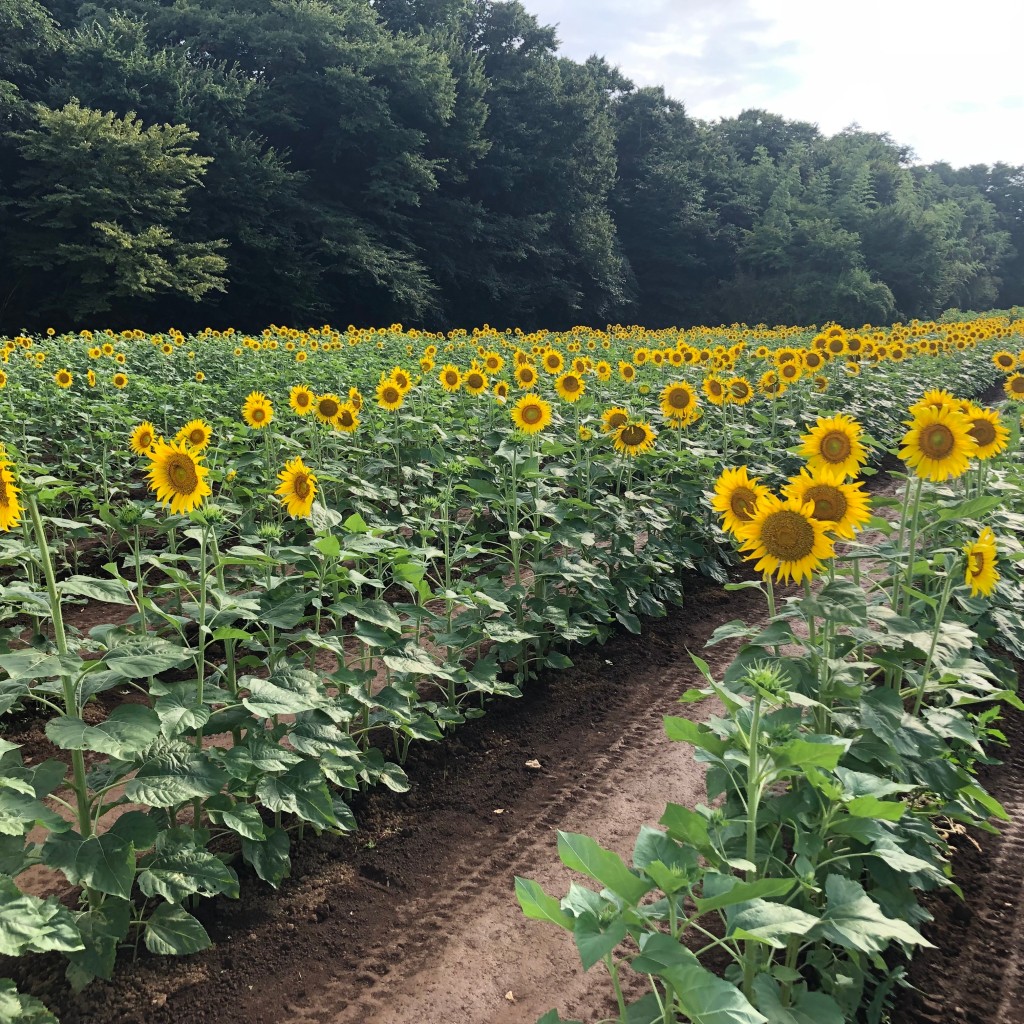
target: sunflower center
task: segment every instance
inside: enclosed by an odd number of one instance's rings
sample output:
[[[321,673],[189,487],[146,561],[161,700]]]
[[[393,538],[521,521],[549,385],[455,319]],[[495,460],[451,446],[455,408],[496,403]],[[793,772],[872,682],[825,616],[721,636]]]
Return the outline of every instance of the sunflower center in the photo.
[[[148,448],[152,446],[153,442],[153,434],[147,430],[140,433],[138,439],[139,445],[143,448]]]
[[[177,493],[185,495],[193,493],[198,485],[198,477],[194,462],[186,454],[176,453],[170,456],[167,463],[166,473],[171,486]]]
[[[688,407],[690,403],[690,395],[684,388],[674,388],[669,392],[668,399],[668,404],[673,408],[682,410]]]
[[[310,403],[310,396],[304,392],[300,392],[296,397],[296,404],[301,407],[307,407]]]
[[[542,419],[543,415],[543,411],[540,406],[533,404],[528,404],[521,409],[521,416],[523,421],[529,425],[533,425],[539,423]]]
[[[627,418],[625,414],[619,412],[611,415],[608,419],[608,425],[612,428],[618,428],[622,426],[627,422]]]
[[[205,439],[205,433],[202,429],[196,428],[191,431],[188,438],[190,444],[194,446],[198,446],[202,444]]]
[[[643,444],[647,438],[646,430],[640,425],[636,424],[629,424],[623,428],[620,437],[621,442],[625,445],[631,447],[637,446]]]
[[[471,373],[467,379],[467,383],[470,388],[479,388],[483,386],[483,377],[478,373]]]
[[[742,382],[734,382],[730,388],[732,396],[737,399],[742,399],[746,397],[748,393],[748,389],[746,384]]]
[[[710,392],[717,396],[722,394],[724,390],[720,382],[713,380],[709,384],[709,388]]]
[[[815,541],[815,533],[810,521],[798,512],[784,508],[767,516],[761,528],[762,543],[769,554],[782,562],[797,562],[812,555]]]
[[[564,389],[569,392],[575,392],[579,390],[580,386],[580,382],[578,378],[570,375],[564,379],[563,384]]]
[[[943,459],[949,456],[955,448],[956,440],[952,430],[944,424],[938,423],[930,426],[921,432],[920,439],[920,447],[925,456],[930,459]]]
[[[322,415],[328,418],[333,418],[339,413],[339,405],[334,399],[322,399],[320,403],[320,411]]]
[[[831,431],[824,436],[820,443],[820,454],[827,462],[840,464],[850,457],[852,450],[850,438],[844,433],[837,431]]]
[[[256,422],[262,422],[266,417],[266,411],[261,407],[256,407],[252,410],[251,417]]]
[[[350,427],[354,425],[354,418],[351,412],[347,410],[343,410],[339,415],[339,421],[342,426],[346,427]]]
[[[985,558],[983,553],[975,551],[971,553],[969,557],[970,568],[973,576],[977,576],[981,574],[985,567]]]
[[[806,499],[814,503],[814,518],[821,521],[840,522],[845,518],[848,508],[848,501],[840,488],[825,484],[819,484],[808,489],[805,495]]]
[[[1024,395],[1024,376],[1018,376],[1010,380],[1010,389],[1015,394]]]
[[[456,373],[452,371],[448,371],[445,375],[445,380],[448,385],[454,386],[458,382],[458,378]]]
[[[10,496],[6,482],[0,477],[0,506],[7,508],[10,504]]]
[[[297,497],[304,500],[311,494],[311,485],[307,474],[303,473],[298,473],[294,478],[292,488]]]
[[[968,431],[980,447],[985,447],[993,443],[996,439],[996,432],[992,423],[988,420],[984,418],[972,419],[972,424]]]
[[[758,497],[752,489],[744,486],[739,486],[733,492],[729,499],[730,509],[737,519],[744,521],[748,521],[752,518],[752,514]]]

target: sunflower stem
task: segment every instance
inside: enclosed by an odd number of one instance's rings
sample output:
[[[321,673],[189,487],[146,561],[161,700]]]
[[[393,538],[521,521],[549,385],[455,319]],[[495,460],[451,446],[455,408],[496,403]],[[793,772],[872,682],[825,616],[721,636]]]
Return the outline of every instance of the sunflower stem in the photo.
[[[947,575],[937,611],[929,649],[918,687],[912,714],[916,718],[920,715],[928,680],[934,660],[939,635],[941,631],[947,606],[952,592],[954,575],[953,564],[947,568]]]

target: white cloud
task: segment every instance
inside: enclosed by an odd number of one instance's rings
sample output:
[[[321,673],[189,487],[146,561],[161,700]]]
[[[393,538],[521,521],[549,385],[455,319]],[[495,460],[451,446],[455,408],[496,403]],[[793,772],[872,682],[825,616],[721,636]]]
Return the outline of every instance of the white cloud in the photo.
[[[1020,73],[1020,41],[1024,34],[1024,6],[1013,0],[977,0],[967,6],[958,0],[860,0],[855,4],[807,0],[526,0],[526,5],[544,23],[558,23],[563,52],[580,59],[599,52],[639,85],[661,84],[695,116],[708,120],[732,116],[749,107],[762,107],[788,118],[815,122],[828,134],[855,122],[866,130],[890,133],[897,142],[911,146],[922,161],[946,160],[957,165],[1002,161],[1024,165],[1024,77]]]

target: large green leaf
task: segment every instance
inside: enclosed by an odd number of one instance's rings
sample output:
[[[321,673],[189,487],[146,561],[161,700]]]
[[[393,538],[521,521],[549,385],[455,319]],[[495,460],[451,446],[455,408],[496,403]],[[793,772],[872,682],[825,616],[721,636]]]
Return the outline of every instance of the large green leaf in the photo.
[[[219,792],[229,779],[227,773],[211,762],[207,754],[179,740],[170,742],[142,765],[134,777],[126,783],[126,796],[133,802],[155,807],[170,807],[198,797],[205,798]]]
[[[225,894],[236,899],[240,893],[236,873],[220,859],[195,842],[190,829],[176,829],[164,833],[158,838],[156,851],[146,858],[138,879],[140,890],[148,897],[161,897],[169,903],[181,903],[195,892],[205,897]]]
[[[574,917],[561,908],[559,901],[546,893],[537,882],[515,876],[515,891],[517,899],[524,914],[527,918],[549,922],[570,931],[574,928]]]
[[[16,957],[28,952],[67,951],[82,949],[83,944],[71,913],[54,897],[44,900],[21,892],[10,877],[0,875],[0,955]]]
[[[85,949],[65,954],[75,969],[75,976],[84,984],[97,977],[110,979],[115,963],[118,946],[128,933],[131,919],[132,905],[128,900],[109,897],[99,906],[76,915],[76,925],[81,935]]]
[[[86,597],[96,601],[126,605],[135,604],[130,592],[135,585],[126,580],[114,579],[101,579],[79,575],[74,575],[57,584],[61,594]]]
[[[184,732],[202,727],[209,721],[211,710],[208,706],[197,704],[197,686],[193,683],[177,683],[166,686],[167,692],[155,702],[154,709],[160,720],[160,729],[165,737],[172,738]]]
[[[42,859],[47,866],[62,871],[71,883],[126,899],[130,899],[136,864],[135,851],[131,843],[112,831],[84,839],[75,831],[49,835],[41,850]]]
[[[146,923],[145,932],[145,943],[148,950],[157,955],[187,955],[209,948],[212,944],[206,931],[197,919],[179,906],[165,903],[159,905]]]
[[[796,883],[795,879],[779,878],[756,879],[749,882],[742,881],[734,876],[709,873],[704,876],[704,892],[708,895],[694,901],[700,914],[764,897],[782,897],[791,892]]]
[[[56,745],[66,750],[90,750],[124,760],[131,760],[149,747],[160,732],[160,719],[156,712],[145,706],[137,704],[122,704],[114,709],[106,720],[92,727],[78,718],[61,716],[51,719],[45,726],[46,737]]]
[[[194,651],[162,639],[153,637],[132,639],[115,647],[106,654],[103,661],[107,669],[123,679],[132,680],[142,679],[178,667],[191,660]]]
[[[312,710],[320,705],[323,699],[315,690],[310,688],[308,679],[296,673],[282,673],[269,680],[249,676],[240,681],[240,685],[249,691],[249,695],[241,701],[252,713],[261,718],[271,718],[282,715],[293,715]]]
[[[776,948],[784,948],[788,937],[805,935],[818,924],[819,919],[794,907],[761,899],[753,899],[738,907],[729,917],[729,935],[737,939],[751,939],[763,941]]]
[[[57,1019],[38,999],[18,992],[13,982],[8,979],[0,979],[0,1020],[7,1024],[58,1024]]]
[[[609,922],[601,922],[594,914],[584,914],[576,920],[573,932],[575,942],[585,971],[611,953],[627,936],[627,923],[621,918],[616,918]]]
[[[629,903],[637,903],[652,887],[652,883],[632,872],[614,852],[606,850],[588,836],[558,831],[558,852],[563,863],[572,870],[578,871],[597,881]]]
[[[827,994],[816,992],[808,992],[801,985],[796,989],[792,1006],[784,1007],[781,1002],[779,986],[769,975],[762,973],[755,978],[753,987],[758,1010],[767,1015],[769,1024],[844,1024],[844,1014],[838,1004]]]
[[[827,876],[825,886],[827,899],[826,910],[814,933],[840,946],[869,954],[880,953],[893,939],[913,945],[933,946],[922,935],[905,922],[887,918],[859,883],[836,874]]]
[[[282,828],[267,828],[265,840],[255,841],[243,837],[242,842],[243,857],[254,869],[259,877],[275,888],[290,873],[290,859],[289,855],[290,841],[288,832]]]
[[[257,786],[256,795],[267,808],[276,812],[292,813],[321,827],[336,827],[337,823],[330,795],[320,769],[314,762],[304,760],[282,775],[264,777]]]

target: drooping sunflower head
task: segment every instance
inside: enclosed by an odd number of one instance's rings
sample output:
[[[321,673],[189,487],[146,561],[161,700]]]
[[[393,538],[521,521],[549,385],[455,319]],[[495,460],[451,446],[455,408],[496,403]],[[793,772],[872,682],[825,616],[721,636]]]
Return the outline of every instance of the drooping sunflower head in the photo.
[[[1016,373],[1007,378],[1004,384],[1004,390],[1009,399],[1020,402],[1024,402],[1024,374]]]
[[[961,413],[951,408],[926,408],[918,413],[910,423],[901,443],[900,457],[923,479],[938,482],[961,476],[969,468],[970,460],[977,455],[977,444],[970,431],[971,421]]]
[[[120,390],[126,388],[128,384],[128,378],[126,374],[122,372],[118,372],[113,375],[112,382],[114,387]]]
[[[58,387],[65,389],[70,388],[73,382],[73,377],[70,371],[63,367],[54,374],[54,379]]]
[[[0,459],[0,530],[9,531],[19,525],[22,517],[22,507],[18,498],[20,491],[16,485],[11,469],[12,463],[3,455]]]
[[[756,560],[755,568],[766,575],[775,573],[778,580],[800,582],[822,567],[823,562],[834,555],[834,543],[827,535],[828,523],[815,518],[812,503],[802,503],[792,498],[783,500],[770,493],[760,498],[749,521],[740,524],[737,533],[746,557],[750,560]]]
[[[195,452],[202,451],[210,444],[212,437],[212,428],[201,419],[194,419],[183,426],[175,436],[175,441],[184,443]]]
[[[462,378],[459,369],[453,364],[449,363],[444,366],[441,371],[438,378],[440,385],[445,391],[450,393],[458,390],[460,386]]]
[[[550,404],[538,396],[527,394],[519,398],[510,411],[511,418],[517,428],[527,434],[535,434],[545,429],[552,421],[552,413]]]
[[[629,421],[629,414],[626,409],[619,407],[611,407],[602,414],[602,427],[606,434],[614,434]]]
[[[965,583],[971,588],[972,596],[990,596],[1001,576],[996,567],[998,555],[995,536],[992,529],[985,527],[977,539],[967,544],[963,549],[966,558]]]
[[[614,446],[617,451],[631,458],[652,450],[657,435],[650,425],[644,421],[630,420],[619,428],[614,436]]]
[[[313,410],[315,399],[314,392],[306,385],[299,384],[292,387],[290,391],[289,400],[289,404],[292,410],[299,416],[306,416]]]
[[[302,518],[309,515],[317,492],[317,478],[313,472],[305,466],[301,458],[287,461],[284,468],[277,476],[281,482],[274,492],[280,496],[288,514],[294,518]]]
[[[558,377],[555,384],[556,391],[561,399],[573,404],[581,398],[585,390],[585,383],[582,377],[574,372],[567,372]]]
[[[257,391],[253,391],[246,398],[242,408],[242,416],[247,425],[253,429],[262,429],[268,426],[273,418],[273,405],[264,393]]]
[[[768,488],[759,482],[759,478],[749,476],[746,466],[724,469],[715,485],[711,506],[722,517],[724,529],[735,535],[742,524],[750,521],[759,499],[769,493]]]
[[[856,531],[860,530],[871,518],[868,496],[862,491],[862,484],[846,482],[814,474],[803,469],[797,477],[791,478],[783,490],[784,496],[795,500],[802,505],[811,504],[813,518],[827,524],[829,532],[839,538],[854,539]]]
[[[815,426],[801,438],[800,454],[807,459],[810,470],[818,475],[840,480],[857,476],[867,457],[866,449],[860,440],[862,431],[860,425],[851,417],[841,414],[830,417],[819,417]]]
[[[172,513],[179,514],[189,513],[200,506],[205,498],[211,494],[211,489],[205,479],[209,471],[202,463],[202,455],[192,450],[183,442],[166,442],[159,439],[149,452],[150,468],[147,474],[150,488],[160,503],[170,506]]]
[[[987,460],[1001,453],[1007,446],[1010,434],[1008,428],[1003,425],[999,413],[993,409],[986,409],[971,405],[965,412],[970,423],[969,431],[977,446],[976,457],[982,460]]]
[[[317,420],[322,423],[333,424],[343,404],[337,394],[327,393],[314,398],[313,411]]]

